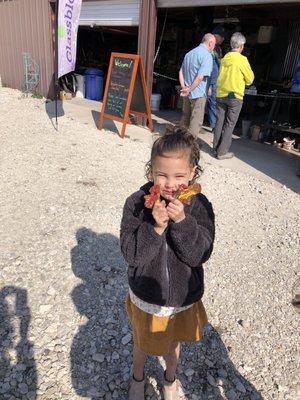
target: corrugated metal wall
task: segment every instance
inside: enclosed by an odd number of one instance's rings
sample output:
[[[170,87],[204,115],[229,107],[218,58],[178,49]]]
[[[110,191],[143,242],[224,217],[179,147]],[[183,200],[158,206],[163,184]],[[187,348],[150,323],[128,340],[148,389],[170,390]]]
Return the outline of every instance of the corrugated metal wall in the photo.
[[[294,21],[289,23],[289,43],[287,49],[283,70],[282,77],[284,79],[291,79],[293,76],[297,65],[299,60],[300,52],[300,23]]]
[[[80,17],[79,24],[81,25],[120,26],[139,26],[139,16],[140,0],[102,0],[97,2],[93,1],[87,1],[83,2]]]
[[[18,0],[0,1],[0,74],[4,85],[21,90],[24,84],[23,71],[23,52],[29,52],[40,67],[40,83],[36,91],[46,97],[51,90],[51,82],[54,70],[52,34],[51,17],[51,10],[49,0]]]

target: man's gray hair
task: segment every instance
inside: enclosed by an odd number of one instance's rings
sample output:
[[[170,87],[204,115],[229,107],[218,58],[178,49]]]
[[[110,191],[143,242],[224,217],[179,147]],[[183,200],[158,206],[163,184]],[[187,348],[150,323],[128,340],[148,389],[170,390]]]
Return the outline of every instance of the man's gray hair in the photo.
[[[209,33],[208,33],[204,35],[202,41],[202,43],[207,43],[211,40],[215,40],[215,38],[213,34]]]
[[[242,45],[246,43],[246,39],[244,35],[239,32],[235,32],[231,37],[230,43],[231,47],[232,50],[239,49]]]

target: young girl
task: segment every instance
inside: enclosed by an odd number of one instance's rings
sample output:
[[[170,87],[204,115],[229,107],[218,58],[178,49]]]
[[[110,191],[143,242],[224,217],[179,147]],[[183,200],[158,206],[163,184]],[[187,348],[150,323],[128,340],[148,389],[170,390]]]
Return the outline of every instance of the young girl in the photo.
[[[127,312],[132,325],[134,345],[133,354],[133,375],[129,391],[129,400],[143,400],[145,383],[144,366],[148,355],[164,356],[166,367],[164,375],[164,400],[179,399],[179,382],[176,378],[176,369],[179,358],[181,341],[197,341],[201,339],[203,327],[207,322],[206,313],[201,301],[204,289],[202,264],[211,256],[214,238],[214,215],[211,205],[203,194],[198,194],[191,199],[190,204],[183,205],[175,196],[176,192],[181,184],[188,185],[193,183],[199,174],[200,151],[196,141],[190,133],[176,132],[159,138],[154,142],[151,153],[151,158],[146,167],[146,175],[150,182],[126,199],[121,226],[121,248],[125,259],[128,263],[129,294],[126,304]],[[153,185],[159,185],[160,189],[161,201],[156,201],[152,209],[145,208],[143,199]]]

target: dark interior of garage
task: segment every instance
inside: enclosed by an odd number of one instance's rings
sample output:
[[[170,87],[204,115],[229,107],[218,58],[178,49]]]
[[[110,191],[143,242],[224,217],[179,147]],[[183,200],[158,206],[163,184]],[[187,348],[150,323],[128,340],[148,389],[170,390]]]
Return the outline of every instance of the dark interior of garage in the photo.
[[[229,49],[229,40],[232,33],[240,30],[247,38],[247,45],[244,53],[249,59],[257,78],[261,82],[280,81],[284,78],[291,78],[291,73],[284,64],[287,49],[290,43],[290,37],[295,40],[294,46],[300,48],[294,33],[300,25],[300,4],[280,4],[272,5],[245,5],[222,7],[208,7],[190,8],[160,9],[158,13],[157,41],[156,48],[162,39],[159,55],[156,61],[155,68],[162,72],[167,70],[170,75],[176,77],[184,55],[188,51],[199,44],[203,35],[217,25],[221,25],[226,29],[227,37],[222,46],[224,55]],[[258,41],[260,26],[271,26],[271,40],[265,43]],[[294,59],[289,59],[293,63]]]
[[[300,106],[299,95],[290,93],[293,75],[300,57],[300,4],[265,4],[263,5],[245,5],[213,7],[161,9],[158,13],[157,38],[156,43],[157,54],[154,66],[154,77],[153,92],[161,94],[161,109],[181,109],[181,100],[178,94],[178,74],[184,55],[199,44],[204,34],[211,31],[216,26],[223,26],[226,30],[226,37],[222,45],[223,57],[230,49],[230,38],[233,32],[240,31],[247,37],[244,53],[248,58],[255,75],[255,80],[249,92],[267,94],[263,97],[246,95],[244,99],[244,106],[240,118],[239,128],[241,129],[241,120],[245,119],[257,124],[270,124],[293,128],[300,126]],[[279,130],[269,129],[268,135],[265,139],[281,141],[284,134]],[[290,136],[298,141],[299,135],[291,133]],[[274,103],[274,99],[278,94],[283,95]]]
[[[77,52],[77,71],[81,73],[84,68],[98,68],[102,70],[106,73],[108,66],[111,51],[112,52],[118,52],[136,54],[137,50],[138,34],[138,27],[124,27],[114,26],[110,27],[108,26],[103,27],[99,26],[80,26],[78,31]]]

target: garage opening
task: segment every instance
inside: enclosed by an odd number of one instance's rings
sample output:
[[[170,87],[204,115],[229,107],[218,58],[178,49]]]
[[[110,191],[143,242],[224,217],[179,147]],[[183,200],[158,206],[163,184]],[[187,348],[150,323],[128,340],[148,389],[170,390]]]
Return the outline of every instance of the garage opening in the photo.
[[[105,85],[105,78],[107,74],[110,57],[111,52],[118,52],[134,54],[137,54],[138,32],[138,27],[118,26],[80,26],[78,32],[77,52],[76,73],[82,76],[86,74],[97,72],[97,70],[102,72],[103,80],[103,88]],[[96,96],[86,96],[94,100],[102,100],[103,89],[102,91],[96,93]],[[87,95],[86,90],[85,91],[85,95]]]
[[[230,49],[230,38],[233,32],[240,31],[245,35],[247,40],[244,53],[248,58],[255,75],[255,80],[252,86],[246,90],[243,108],[237,128],[238,132],[242,135],[242,120],[251,120],[250,126],[260,126],[265,132],[264,139],[280,141],[287,133],[280,130],[290,128],[289,136],[299,142],[300,131],[292,131],[300,126],[300,105],[299,94],[291,92],[292,82],[300,57],[300,2],[294,3],[213,6],[205,7],[193,7],[159,8],[158,13],[158,19],[156,43],[157,52],[154,67],[154,75],[153,92],[161,95],[160,110],[176,110],[180,113],[182,102],[178,92],[179,87],[178,74],[184,55],[199,44],[204,34],[212,31],[215,26],[222,26],[226,31],[226,38],[221,46],[223,57]]]
[[[71,74],[64,77],[64,82],[62,82],[66,89],[76,93],[76,97],[84,97],[89,99],[98,101],[102,100],[103,94],[103,90],[108,69],[111,52],[133,53],[137,54],[138,38],[139,10],[139,0],[130,0],[124,3],[122,0],[107,0],[105,1],[87,1],[83,2],[80,16],[77,40],[77,48],[76,67],[75,74]]]

